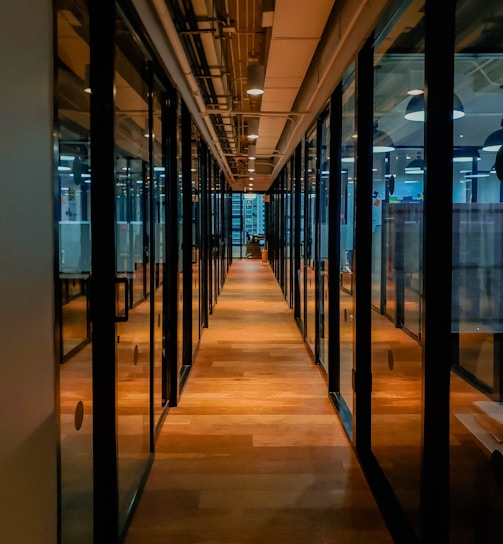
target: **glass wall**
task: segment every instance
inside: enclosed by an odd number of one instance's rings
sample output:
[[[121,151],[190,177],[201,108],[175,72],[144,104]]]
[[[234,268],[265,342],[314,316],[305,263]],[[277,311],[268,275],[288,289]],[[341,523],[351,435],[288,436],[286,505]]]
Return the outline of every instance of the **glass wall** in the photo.
[[[211,290],[212,294],[211,299],[211,308],[216,304],[220,290],[220,267],[219,246],[222,212],[222,199],[221,192],[220,177],[218,173],[214,173],[211,188],[211,211],[212,215],[211,224],[211,231],[209,235],[211,239],[211,279]],[[232,202],[231,219],[232,224],[231,231],[231,250],[234,251],[234,202]]]
[[[201,318],[200,313],[201,302],[200,298],[201,294],[200,285],[200,257],[201,235],[201,216],[200,195],[201,197],[200,178],[200,143],[197,128],[193,124],[192,133],[191,171],[192,187],[192,215],[191,219],[192,227],[191,241],[192,253],[192,353],[194,354],[197,348],[200,337]]]
[[[265,208],[263,195],[251,192],[238,193],[231,194],[232,210],[232,255],[236,258],[261,258],[261,252],[265,247]]]
[[[451,528],[452,541],[462,544],[471,542],[496,543],[502,539],[501,517],[503,510],[503,493],[501,487],[503,480],[503,400],[501,347],[503,326],[502,272],[503,224],[502,171],[499,161],[503,132],[502,128],[501,85],[503,74],[503,34],[488,22],[503,18],[503,6],[476,0],[465,0],[457,3],[454,96],[459,109],[459,119],[454,121],[453,206],[452,330],[454,353],[450,398],[451,412]]]
[[[90,340],[88,305],[91,245],[90,232],[90,166],[89,115],[90,100],[89,87],[89,29],[87,8],[81,3],[77,3],[73,12],[63,9],[62,3],[58,1],[57,14],[58,44],[57,49],[57,89],[56,102],[58,109],[58,154],[56,188],[59,198],[57,211],[59,226],[59,263],[61,298],[61,353],[63,361],[81,348]],[[74,94],[78,93],[78,101],[72,102]],[[81,49],[76,53],[77,46]]]
[[[295,193],[297,199],[296,206],[298,213],[296,220],[299,230],[299,257],[296,270],[296,281],[299,294],[299,298],[298,311],[296,311],[296,315],[301,332],[305,337],[305,287],[306,283],[305,279],[306,257],[306,231],[305,218],[306,214],[305,181],[305,142],[303,141],[299,144],[301,153],[296,155],[296,163],[295,167],[296,175],[295,182],[296,186]]]
[[[340,175],[339,246],[339,260],[338,264],[339,276],[339,386],[341,408],[341,412],[353,413],[353,381],[354,337],[354,299],[355,295],[353,287],[354,271],[353,261],[354,247],[355,212],[355,152],[356,134],[355,87],[354,64],[346,72],[342,82],[341,156]],[[351,426],[351,418],[346,418],[347,425]]]
[[[306,182],[305,187],[305,238],[304,236],[305,250],[304,262],[305,270],[305,311],[304,336],[314,356],[315,350],[316,318],[316,278],[315,274],[316,266],[317,216],[317,143],[316,125],[308,135],[306,140],[305,173]]]
[[[286,182],[285,193],[285,223],[286,227],[285,232],[285,289],[284,294],[287,301],[288,301],[289,307],[293,306],[292,272],[293,261],[292,259],[294,239],[293,206],[293,197],[292,192],[293,188],[292,171],[292,163],[290,160],[285,167],[285,178]]]
[[[165,165],[162,142],[163,128],[162,124],[163,116],[162,106],[163,102],[163,89],[158,82],[154,81],[151,96],[151,108],[152,112],[150,124],[152,175],[151,205],[153,231],[148,235],[153,235],[151,242],[152,261],[155,265],[154,273],[151,277],[151,290],[153,294],[154,308],[154,357],[154,408],[157,422],[159,422],[169,398],[169,393],[167,380],[169,376],[164,358],[165,327],[165,313],[163,305],[163,292],[164,270],[166,262],[166,242],[165,238],[166,210],[166,188]]]
[[[90,161],[89,16],[86,1],[76,1],[71,4],[58,0],[55,4],[57,43],[55,61],[55,104],[56,160],[55,191],[56,199],[55,214],[59,271],[58,299],[61,304],[55,309],[59,313],[61,365],[59,371],[60,449],[60,530],[62,543],[91,543],[93,538],[93,415],[92,388],[92,362],[89,313],[89,280],[91,271],[90,192]]]
[[[182,102],[180,98],[177,107],[178,114],[177,119],[177,135],[176,139],[177,147],[177,169],[178,177],[176,181],[178,186],[177,193],[177,206],[178,234],[177,239],[178,245],[177,249],[178,253],[179,271],[178,285],[179,289],[177,313],[178,313],[177,320],[178,351],[177,360],[177,377],[181,378],[183,371],[183,326],[184,322],[183,317],[183,295],[184,285],[183,278],[184,270],[183,247],[183,230],[184,210],[183,201],[184,189],[182,171]]]
[[[329,245],[329,222],[329,198],[330,146],[330,117],[327,111],[321,120],[320,129],[320,152],[319,195],[319,229],[318,284],[318,298],[319,344],[319,361],[327,373],[328,371],[329,314],[328,295],[329,261],[328,257]]]
[[[424,47],[422,6],[412,3],[395,23],[391,36],[382,37],[376,45],[374,55],[374,116],[372,180],[372,237],[371,252],[372,292],[371,331],[372,353],[372,418],[371,423],[372,449],[405,512],[410,523],[419,534],[419,520],[422,430],[421,421],[422,371],[422,350],[419,342],[421,301],[422,225],[423,201],[422,168],[413,169],[415,164],[421,164],[424,145],[424,123],[408,118],[408,104],[417,96],[422,97],[424,86]],[[411,334],[406,334],[407,325]]]
[[[150,145],[153,127],[149,117],[149,77],[144,56],[132,34],[121,19],[117,18],[115,61],[115,117],[116,171],[115,175],[116,195],[116,257],[117,277],[124,284],[119,283],[117,296],[119,313],[125,320],[117,324],[116,368],[117,376],[117,405],[119,520],[120,530],[124,528],[140,483],[146,471],[152,446],[150,442],[150,358],[151,332],[150,323],[151,305],[149,287],[150,258],[149,243],[151,209],[150,205],[151,179]]]
[[[248,240],[248,237],[246,237],[243,222],[243,209],[242,211],[243,201],[240,193],[233,193],[231,198],[232,204],[232,253],[234,258],[241,258],[243,255],[246,256],[246,244]]]
[[[98,160],[107,154],[102,146],[95,147],[94,176],[91,183],[91,127],[90,48],[88,2],[59,0],[55,4],[57,47],[55,57],[55,240],[59,281],[56,286],[56,306],[60,360],[59,375],[60,453],[60,529],[62,542],[81,543],[94,542],[93,524],[100,514],[118,511],[118,527],[112,518],[106,530],[122,535],[153,458],[155,428],[162,421],[169,399],[177,399],[184,374],[182,354],[190,357],[190,347],[184,351],[184,327],[191,327],[193,353],[199,341],[201,322],[201,240],[203,235],[201,220],[201,190],[205,183],[211,189],[212,269],[211,288],[215,303],[230,263],[230,189],[221,185],[222,176],[215,163],[209,168],[200,168],[200,136],[179,96],[177,107],[177,127],[165,126],[167,109],[166,80],[155,64],[155,56],[118,6],[107,11],[109,29],[115,40],[103,54],[115,69],[109,72],[111,93],[113,76],[113,106],[108,109],[112,117],[93,119],[93,134],[109,134],[111,163]],[[91,342],[90,303],[91,250],[98,249],[112,260],[100,269],[100,287],[109,284],[111,314],[93,327],[101,332],[100,341]],[[173,251],[178,252],[178,286],[176,302],[164,292],[167,262],[174,263],[166,251],[173,233],[166,234],[166,183],[177,184],[177,196],[170,192],[170,205],[177,207],[176,244]],[[165,316],[174,315],[177,303],[178,362],[165,361],[165,335],[169,325]],[[166,158],[163,151],[174,140],[178,148],[176,170],[180,176],[166,181]],[[264,232],[263,197],[255,197],[259,214],[252,214],[257,230]],[[109,218],[111,235],[91,241],[91,227],[101,230]],[[183,292],[193,304],[190,321],[184,318]],[[96,475],[105,465],[110,479],[104,484]],[[93,76],[104,72],[107,63],[93,63]],[[95,85],[94,98],[108,93],[99,85]],[[94,208],[100,202],[99,213],[91,216],[91,185]],[[182,118],[188,149],[182,149]],[[183,233],[191,243],[183,254]],[[185,173],[191,169],[182,186],[182,159]],[[93,444],[93,433],[106,438]],[[95,259],[94,278],[98,277],[96,264],[108,260]],[[108,508],[94,508],[93,499]],[[100,308],[100,300],[93,300],[93,308]],[[93,420],[93,409],[102,416]],[[109,202],[104,196],[108,188]]]

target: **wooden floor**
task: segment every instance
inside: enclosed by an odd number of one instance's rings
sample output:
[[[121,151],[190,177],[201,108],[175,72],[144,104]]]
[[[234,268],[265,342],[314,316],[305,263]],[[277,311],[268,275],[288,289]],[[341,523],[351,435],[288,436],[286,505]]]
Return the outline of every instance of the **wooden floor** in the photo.
[[[170,409],[157,443],[156,458],[125,540],[125,544],[256,544],[391,543],[391,539],[353,451],[328,396],[325,376],[310,358],[296,324],[269,265],[253,259],[234,260],[207,329],[203,330],[200,346],[178,406]]]

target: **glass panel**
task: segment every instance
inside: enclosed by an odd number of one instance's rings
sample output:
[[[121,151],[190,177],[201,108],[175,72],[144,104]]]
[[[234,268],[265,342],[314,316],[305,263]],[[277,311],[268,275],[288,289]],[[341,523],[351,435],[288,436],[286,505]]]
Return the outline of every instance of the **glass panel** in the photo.
[[[292,185],[291,162],[288,162],[285,168],[286,181],[285,200],[285,224],[286,226],[285,235],[285,297],[289,303],[289,307],[292,307],[292,292],[291,285],[292,269],[291,271],[292,261],[291,257],[292,253],[293,234],[292,211]]]
[[[238,258],[261,258],[261,251],[265,246],[265,207],[263,195],[250,192],[234,193],[231,195],[232,209],[232,235],[233,257]]]
[[[299,318],[301,330],[304,334],[305,327],[304,323],[305,319],[305,253],[306,249],[305,234],[305,204],[306,200],[305,195],[305,186],[304,177],[305,173],[304,169],[305,161],[305,146],[303,141],[301,144],[301,155],[300,159],[301,163],[300,174],[301,175],[300,179],[296,179],[296,183],[299,187],[298,191],[296,191],[300,199],[299,208],[300,216],[296,218],[299,225],[299,234],[300,256],[299,267],[297,272],[298,276],[297,279],[299,291]]]
[[[319,227],[320,231],[319,256],[319,313],[318,317],[319,321],[319,360],[328,373],[329,310],[328,301],[328,278],[329,272],[328,249],[329,236],[328,235],[328,224],[329,216],[328,205],[329,183],[330,161],[329,149],[330,143],[330,118],[328,114],[324,118],[321,127],[321,133],[320,137],[321,141],[319,205],[320,214]]]
[[[59,226],[59,291],[61,327],[60,353],[63,363],[59,368],[60,435],[60,516],[61,544],[93,543],[93,444],[92,359],[88,308],[89,280],[91,269],[90,208],[90,97],[88,85],[89,47],[89,27],[87,2],[77,1],[70,4],[58,0],[55,4],[57,32],[57,55],[55,66],[57,83],[55,94],[58,156],[54,193],[58,195],[59,205],[55,207],[55,218]]]
[[[353,288],[353,264],[355,217],[355,141],[356,136],[355,117],[355,90],[354,67],[352,64],[343,80],[342,101],[341,181],[340,208],[340,250],[338,267],[340,271],[340,302],[339,306],[340,338],[340,361],[339,388],[343,409],[353,413],[353,388],[352,384],[354,343],[354,316],[355,294]],[[345,418],[347,429],[351,434],[352,418]]]
[[[316,256],[315,250],[316,234],[316,224],[317,218],[316,214],[317,200],[316,192],[317,188],[316,176],[317,166],[317,159],[316,155],[317,151],[316,128],[309,135],[307,140],[306,185],[306,227],[305,246],[306,300],[306,315],[304,327],[304,336],[313,353],[315,352],[315,316],[316,293],[315,262]]]
[[[152,96],[153,120],[151,137],[152,141],[153,181],[152,185],[153,197],[153,207],[154,237],[152,249],[153,253],[152,257],[155,267],[153,280],[154,294],[154,405],[156,421],[159,422],[165,405],[169,399],[169,389],[168,385],[169,374],[163,366],[164,350],[164,327],[163,291],[164,269],[166,263],[165,244],[165,175],[164,158],[162,152],[162,91],[156,84]]]
[[[124,300],[129,300],[128,321],[117,323],[117,417],[118,451],[119,513],[120,532],[124,529],[131,506],[147,467],[150,450],[150,410],[149,406],[150,368],[150,302],[148,295],[149,253],[148,249],[150,181],[149,174],[149,152],[150,134],[148,120],[148,87],[143,70],[146,63],[133,37],[122,21],[117,19],[117,31],[115,85],[116,199],[116,220],[117,276],[127,280],[127,298],[122,288],[117,291],[119,314],[124,308]]]
[[[404,116],[413,88],[422,94],[424,86],[423,4],[415,2],[405,9],[393,28],[391,37],[381,40],[375,51],[374,88],[374,117],[372,215],[372,422],[372,450],[413,528],[419,533],[419,501],[421,454],[422,349],[419,340],[420,297],[423,199],[422,172],[412,172],[412,161],[422,157],[424,146],[424,123],[410,120]],[[409,335],[405,330],[406,321],[410,326]]]
[[[261,258],[261,251],[265,246],[265,210],[263,196],[252,193],[245,193],[241,195],[242,201],[243,224],[247,242],[246,249],[246,256],[249,258]]]
[[[200,236],[200,203],[199,205],[200,193],[199,164],[199,140],[196,127],[192,126],[192,158],[191,167],[192,189],[192,307],[192,352],[195,353],[200,337],[200,279],[199,258]]]
[[[241,208],[243,202],[240,193],[233,193],[231,197],[232,207],[232,255],[236,258],[241,258],[243,255],[246,256],[246,243],[250,241],[251,237],[249,232],[246,231],[243,224],[243,214]]]
[[[501,517],[503,512],[503,495],[501,487],[503,475],[503,388],[502,384],[503,280],[503,202],[498,161],[501,138],[501,84],[503,80],[503,6],[499,3],[488,3],[481,0],[464,0],[457,3],[456,18],[455,97],[459,98],[466,114],[454,122],[453,204],[452,333],[455,352],[451,376],[450,462],[451,468],[451,540],[462,544],[474,542],[495,543],[502,541]],[[485,148],[492,142],[494,147]]]
[[[183,364],[183,275],[184,271],[183,250],[183,194],[182,159],[182,121],[181,98],[178,105],[177,134],[177,155],[178,189],[177,193],[178,197],[177,209],[178,225],[178,250],[179,276],[178,287],[179,285],[177,328],[177,336],[178,354],[177,358],[178,370],[178,376],[181,376]]]
[[[212,277],[211,289],[212,293],[212,309],[216,303],[218,296],[218,252],[217,233],[219,232],[220,204],[219,197],[220,185],[218,175],[215,174],[212,185],[212,213],[211,236],[211,249],[212,267],[211,271]],[[231,229],[231,249],[233,252],[234,240],[233,223]],[[231,202],[231,222],[233,221],[234,209],[234,205],[233,194]]]

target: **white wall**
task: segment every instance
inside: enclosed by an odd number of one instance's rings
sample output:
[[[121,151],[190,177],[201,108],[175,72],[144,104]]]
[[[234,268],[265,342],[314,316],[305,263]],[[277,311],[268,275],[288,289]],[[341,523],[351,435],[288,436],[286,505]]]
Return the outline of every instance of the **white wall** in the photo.
[[[55,358],[53,340],[54,312],[53,273],[52,146],[52,4],[49,0],[0,0],[0,236],[0,542],[7,544],[56,543],[57,473],[56,459],[57,431],[55,408]]]

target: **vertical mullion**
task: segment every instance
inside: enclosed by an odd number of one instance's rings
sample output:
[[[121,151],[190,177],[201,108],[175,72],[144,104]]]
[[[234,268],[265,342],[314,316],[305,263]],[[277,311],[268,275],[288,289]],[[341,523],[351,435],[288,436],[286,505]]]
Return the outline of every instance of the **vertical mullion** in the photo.
[[[148,188],[147,196],[149,205],[145,207],[146,213],[144,217],[144,221],[148,221],[149,228],[148,237],[148,251],[145,264],[148,265],[149,275],[149,305],[150,309],[149,324],[149,430],[150,452],[154,452],[154,371],[155,343],[154,335],[155,325],[155,289],[156,259],[155,242],[156,232],[155,227],[156,223],[154,197],[154,169],[153,146],[153,89],[154,83],[152,66],[150,62],[147,66],[148,96],[148,128],[149,138],[148,165],[147,176],[148,182],[143,189]]]
[[[423,274],[423,328],[422,332],[423,348],[423,388],[422,411],[423,420],[421,497],[420,501],[421,521],[421,541],[428,542],[436,541],[449,542],[449,392],[451,359],[450,342],[451,327],[452,261],[452,181],[453,173],[452,160],[453,122],[452,118],[454,73],[455,1],[450,0],[440,5],[433,0],[425,0],[425,99],[426,111],[425,134],[425,157],[426,161],[424,211]]]
[[[91,224],[92,248],[91,299],[93,381],[94,505],[94,533],[96,541],[116,542],[118,533],[118,471],[117,448],[116,381],[116,327],[115,323],[116,299],[115,188],[114,97],[115,20],[116,16],[115,2],[104,3],[99,0],[89,0],[90,24],[90,81],[92,90],[91,99],[91,148],[92,166],[91,189]]]
[[[329,184],[327,196],[328,200],[328,260],[329,266],[328,283],[328,307],[330,311],[330,317],[328,323],[328,390],[332,393],[340,393],[340,272],[340,225],[341,203],[341,151],[342,129],[342,83],[339,83],[331,98],[330,105],[330,146],[329,153],[330,159]]]
[[[183,365],[188,366],[192,364],[192,276],[192,198],[191,165],[192,144],[191,140],[192,130],[192,120],[188,109],[184,102],[182,105],[182,176],[183,198],[182,206],[183,210],[183,248],[182,252],[183,268],[183,273],[182,277],[183,285]]]
[[[165,344],[163,360],[164,370],[164,387],[170,389],[165,393],[171,407],[177,406],[179,389],[178,366],[178,299],[179,285],[178,222],[178,176],[177,153],[177,138],[178,122],[177,114],[178,108],[177,91],[172,86],[168,91],[164,108],[164,120],[163,129],[166,133],[165,143],[166,147],[165,154],[166,170],[165,183],[166,205],[165,224],[166,258],[165,268],[166,272],[165,281],[163,288],[163,309],[165,313]]]
[[[294,253],[294,317],[299,321],[301,317],[300,312],[300,288],[298,280],[300,269],[300,262],[301,256],[300,249],[301,239],[300,241],[301,227],[300,223],[301,209],[301,144],[299,144],[295,150],[294,167],[294,217],[294,236],[295,238]]]
[[[368,39],[358,55],[358,61],[356,69],[357,107],[357,152],[355,198],[355,248],[354,252],[355,292],[354,345],[354,396],[355,408],[354,412],[357,423],[354,430],[355,446],[359,453],[366,453],[370,450],[371,390],[371,278],[372,202],[370,196],[372,192],[372,138],[373,116],[373,49],[371,39]]]

